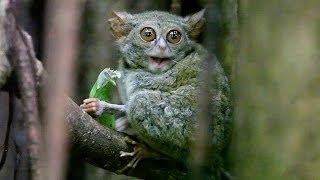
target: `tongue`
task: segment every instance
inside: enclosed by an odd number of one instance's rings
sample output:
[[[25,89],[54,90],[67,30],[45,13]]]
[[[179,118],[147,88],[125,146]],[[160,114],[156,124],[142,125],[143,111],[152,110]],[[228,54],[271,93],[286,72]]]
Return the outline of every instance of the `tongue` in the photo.
[[[161,69],[168,65],[169,61],[169,58],[162,58],[154,57],[150,57],[150,67],[153,68],[157,69]]]
[[[153,58],[153,61],[159,65],[161,64],[164,59],[160,58]]]

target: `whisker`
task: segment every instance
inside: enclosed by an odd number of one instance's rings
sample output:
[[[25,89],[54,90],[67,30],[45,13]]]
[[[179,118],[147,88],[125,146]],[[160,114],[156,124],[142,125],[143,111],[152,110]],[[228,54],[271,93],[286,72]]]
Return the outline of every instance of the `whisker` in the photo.
[[[181,63],[174,60],[171,61],[176,62],[174,63],[178,64],[184,67],[189,68],[189,67]]]

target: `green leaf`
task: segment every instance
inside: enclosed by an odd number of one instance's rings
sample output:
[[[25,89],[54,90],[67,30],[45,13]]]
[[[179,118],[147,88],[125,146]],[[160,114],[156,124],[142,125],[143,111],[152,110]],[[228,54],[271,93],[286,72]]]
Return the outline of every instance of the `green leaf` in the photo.
[[[103,114],[97,118],[98,122],[105,126],[112,128],[116,127],[115,126],[115,116],[112,114]]]
[[[116,84],[115,80],[116,78],[120,78],[121,75],[119,71],[112,70],[109,68],[105,68],[99,75],[89,94],[89,98],[98,98],[99,100],[109,102],[109,95],[112,89]],[[113,114],[103,114],[97,118],[98,122],[108,127],[114,128],[115,120],[115,118]]]
[[[95,82],[95,84],[90,92],[89,97],[92,98],[98,98],[99,100],[109,102],[109,95],[111,91],[114,86],[113,83],[109,82],[102,87],[98,89],[96,88],[97,86]]]
[[[109,68],[107,68],[103,70],[99,75],[97,81],[97,89],[101,89],[100,88],[105,86],[106,84],[110,82],[111,83],[115,86],[116,84],[115,80],[116,78],[120,78],[121,75],[119,71],[112,70]]]
[[[97,90],[97,84],[96,81],[92,88],[89,94],[89,98],[94,98]]]

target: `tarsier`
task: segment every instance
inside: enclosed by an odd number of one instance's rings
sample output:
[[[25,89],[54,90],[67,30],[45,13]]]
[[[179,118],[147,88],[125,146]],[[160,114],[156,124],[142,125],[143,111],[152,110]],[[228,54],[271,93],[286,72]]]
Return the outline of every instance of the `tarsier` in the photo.
[[[125,12],[115,12],[113,17],[109,21],[113,35],[117,38],[117,43],[120,54],[120,63],[119,70],[122,75],[118,82],[118,88],[123,104],[119,105],[104,102],[97,99],[86,99],[81,106],[83,110],[91,114],[97,115],[115,110],[124,112],[125,116],[116,121],[116,129],[126,132],[130,130],[136,138],[158,153],[175,160],[187,163],[190,149],[195,142],[195,132],[199,131],[197,124],[197,100],[200,83],[200,75],[203,70],[205,60],[208,56],[208,52],[199,44],[193,40],[199,35],[204,24],[204,10],[190,16],[182,17],[163,12],[153,11],[132,15]],[[211,88],[212,97],[207,97],[212,105],[212,137],[210,141],[210,147],[214,148],[214,166],[219,166],[222,162],[221,154],[228,143],[230,137],[231,121],[231,115],[230,90],[228,81],[217,59],[212,59],[213,67],[212,71],[213,76],[208,78],[214,82]],[[121,152],[123,156],[131,155],[136,156],[141,155],[137,147],[133,153]],[[130,166],[135,166],[142,156],[134,159]]]

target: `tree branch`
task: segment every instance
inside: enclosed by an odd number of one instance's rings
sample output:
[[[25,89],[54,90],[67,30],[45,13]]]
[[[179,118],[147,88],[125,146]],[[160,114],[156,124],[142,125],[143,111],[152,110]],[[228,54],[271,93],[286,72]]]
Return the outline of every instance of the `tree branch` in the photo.
[[[67,108],[66,119],[69,125],[69,131],[72,135],[71,140],[74,152],[78,154],[82,158],[88,162],[98,167],[114,172],[123,168],[132,158],[120,157],[119,151],[123,151],[132,152],[132,146],[127,144],[124,140],[125,135],[121,133],[103,126],[93,119],[86,113],[82,111],[78,105],[74,103],[71,99],[67,98]],[[186,178],[186,169],[182,164],[173,161],[155,160],[149,160],[145,159],[140,162],[137,167],[126,174],[127,175],[143,178],[155,178],[166,179],[170,177],[178,178]]]

